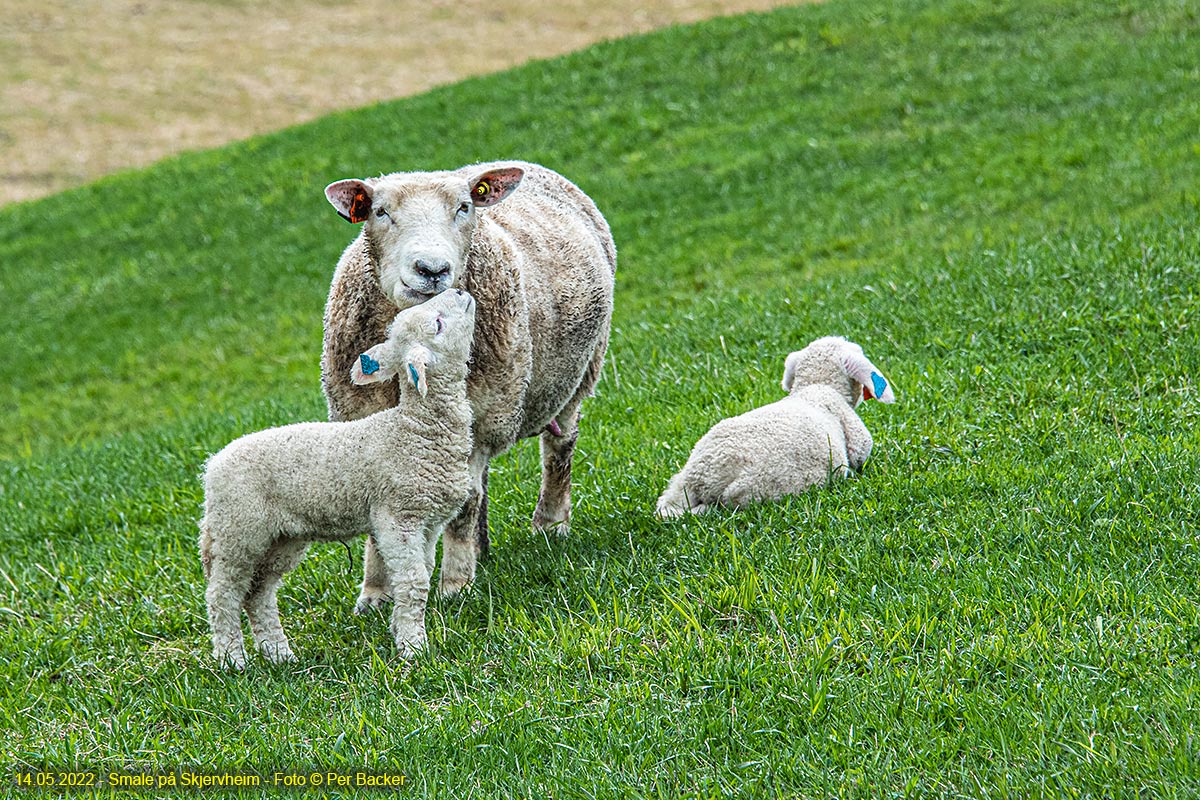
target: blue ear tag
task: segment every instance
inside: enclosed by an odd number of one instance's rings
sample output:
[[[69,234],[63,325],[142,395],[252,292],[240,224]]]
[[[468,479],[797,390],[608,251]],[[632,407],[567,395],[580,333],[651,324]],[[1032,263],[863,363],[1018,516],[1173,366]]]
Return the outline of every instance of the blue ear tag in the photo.
[[[371,375],[379,371],[381,367],[380,363],[367,354],[364,353],[360,355],[360,361],[361,369],[364,375]]]
[[[873,386],[874,395],[876,399],[880,398],[887,388],[887,382],[882,376],[875,372],[870,373]]]
[[[417,371],[413,365],[409,363],[408,368],[410,377],[415,388],[419,388],[419,375]]]

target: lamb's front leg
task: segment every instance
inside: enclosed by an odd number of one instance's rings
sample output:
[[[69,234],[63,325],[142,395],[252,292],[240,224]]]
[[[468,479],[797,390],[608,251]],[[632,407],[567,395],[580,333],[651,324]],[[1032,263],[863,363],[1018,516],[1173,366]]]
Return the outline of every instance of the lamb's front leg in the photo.
[[[849,468],[856,473],[861,471],[870,455],[873,445],[873,440],[867,428],[860,418],[852,410],[846,409],[841,414],[845,435]]]
[[[381,512],[376,514],[373,526],[377,552],[387,568],[394,605],[391,617],[391,630],[401,658],[412,659],[426,644],[425,613],[430,586],[431,573],[427,565],[427,539],[436,534],[425,521],[401,517]]]
[[[446,596],[458,593],[474,580],[480,540],[476,529],[481,508],[486,499],[484,478],[490,458],[484,453],[476,449],[471,455],[468,464],[471,486],[468,497],[462,508],[446,527],[442,539],[443,553],[439,583],[439,591]]]

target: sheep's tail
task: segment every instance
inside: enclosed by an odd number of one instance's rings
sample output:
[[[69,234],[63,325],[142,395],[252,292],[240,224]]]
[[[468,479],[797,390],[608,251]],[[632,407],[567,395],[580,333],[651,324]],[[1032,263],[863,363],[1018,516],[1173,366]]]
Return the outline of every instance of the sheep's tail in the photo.
[[[200,531],[199,544],[201,559],[204,575],[206,582],[210,579],[212,567],[212,543],[213,539],[207,523],[207,518],[201,518],[199,523]]]

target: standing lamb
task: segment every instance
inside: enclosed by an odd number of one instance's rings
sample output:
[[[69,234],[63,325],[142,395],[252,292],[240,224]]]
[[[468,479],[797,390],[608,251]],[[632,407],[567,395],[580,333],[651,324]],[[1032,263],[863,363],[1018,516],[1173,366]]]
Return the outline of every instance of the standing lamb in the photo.
[[[854,410],[863,399],[877,399],[888,404],[896,401],[892,389],[876,367],[864,355],[861,347],[840,337],[824,337],[786,358],[782,387],[789,397],[716,424],[698,441],[682,470],[674,476],[658,501],[657,512],[661,517],[675,517],[687,512],[699,514],[716,505],[740,506],[802,492],[812,486],[861,469],[870,454],[873,439]]]
[[[396,404],[396,386],[387,383],[359,389],[346,378],[351,363],[366,346],[378,340],[397,308],[407,308],[449,287],[465,287],[477,299],[476,332],[467,390],[474,418],[470,495],[444,536],[439,590],[452,595],[474,579],[477,554],[486,550],[486,476],[488,461],[524,438],[541,435],[542,485],[533,520],[534,528],[567,531],[570,515],[570,478],[581,400],[591,394],[600,375],[609,335],[616,253],[607,223],[590,198],[563,177],[541,166],[520,162],[495,162],[464,167],[454,171],[398,173],[373,179],[336,181],[326,188],[326,197],[343,218],[365,225],[338,262],[326,307],[322,378],[331,421],[354,420]],[[390,601],[385,570],[372,543],[367,544],[358,612]]]
[[[471,411],[466,398],[467,365],[474,330],[475,302],[469,294],[455,289],[397,314],[384,342],[362,353],[348,373],[355,384],[377,386],[400,374],[399,405],[358,421],[301,423],[264,430],[237,439],[209,460],[205,472],[205,514],[201,521],[200,550],[207,583],[206,601],[216,660],[242,670],[245,663],[240,613],[245,608],[257,647],[266,659],[275,663],[295,660],[279,620],[276,592],[282,576],[298,564],[311,540],[346,540],[367,530],[390,579],[389,589],[396,600],[390,625],[400,655],[409,657],[426,642],[424,616],[438,537],[468,496]]]

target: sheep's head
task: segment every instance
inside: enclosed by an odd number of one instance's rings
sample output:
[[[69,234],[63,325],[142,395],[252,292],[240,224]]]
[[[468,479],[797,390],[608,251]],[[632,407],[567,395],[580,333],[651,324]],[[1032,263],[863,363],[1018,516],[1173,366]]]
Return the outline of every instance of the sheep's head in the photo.
[[[446,290],[424,303],[402,310],[389,326],[387,340],[361,354],[351,370],[351,379],[355,384],[364,385],[386,381],[399,374],[403,383],[409,384],[423,397],[427,394],[429,371],[455,372],[465,376],[474,332],[475,302],[471,295],[462,290]]]
[[[353,223],[365,223],[364,232],[378,269],[379,285],[386,296],[402,309],[417,304],[461,283],[477,220],[476,210],[499,203],[517,187],[524,173],[519,167],[489,169],[469,179],[458,173],[400,173],[367,180],[350,179],[334,182],[325,188],[326,197],[342,217]]]
[[[792,393],[802,386],[818,384],[831,386],[840,392],[854,408],[864,399],[875,399],[889,404],[896,401],[890,385],[879,369],[866,358],[860,346],[841,337],[830,336],[817,339],[802,350],[791,353],[786,359],[782,387],[785,392]]]

